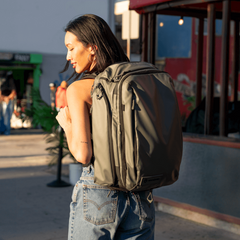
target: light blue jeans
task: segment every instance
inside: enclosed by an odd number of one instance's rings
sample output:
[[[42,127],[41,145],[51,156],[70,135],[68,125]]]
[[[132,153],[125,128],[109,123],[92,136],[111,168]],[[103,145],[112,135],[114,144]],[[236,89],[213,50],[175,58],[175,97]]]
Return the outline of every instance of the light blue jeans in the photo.
[[[108,188],[95,184],[93,180],[94,174],[94,170],[92,166],[83,168],[81,179],[75,185],[72,196],[72,201],[70,205],[70,212],[69,225],[68,240],[114,240],[123,240],[127,239],[136,240],[154,240],[155,212],[153,200],[151,191],[147,191],[135,193],[109,190]]]
[[[11,119],[14,109],[14,104],[13,100],[10,100],[8,104],[7,103],[4,110],[2,105],[6,103],[1,102],[0,113],[0,133],[5,133],[3,134],[8,135],[10,134],[11,126]]]

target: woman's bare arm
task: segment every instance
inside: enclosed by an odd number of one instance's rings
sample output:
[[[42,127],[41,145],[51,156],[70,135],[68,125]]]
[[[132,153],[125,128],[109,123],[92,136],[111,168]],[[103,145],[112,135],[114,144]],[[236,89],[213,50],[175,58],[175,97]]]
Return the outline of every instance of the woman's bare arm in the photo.
[[[91,160],[92,154],[91,135],[90,130],[89,107],[91,104],[91,98],[90,93],[93,82],[92,78],[88,80],[78,81],[71,84],[67,90],[67,95],[68,107],[65,108],[58,113],[57,119],[64,130],[66,135],[69,148],[76,160],[84,164],[87,164]]]

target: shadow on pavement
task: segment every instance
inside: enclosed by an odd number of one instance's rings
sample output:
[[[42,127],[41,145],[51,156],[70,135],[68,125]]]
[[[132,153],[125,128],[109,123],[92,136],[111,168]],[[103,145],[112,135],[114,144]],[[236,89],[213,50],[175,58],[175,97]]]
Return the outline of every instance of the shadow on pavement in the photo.
[[[31,167],[26,167],[0,168],[0,240],[67,240],[69,208],[73,186],[60,188],[52,188],[45,186],[50,182],[56,179],[56,169],[43,166],[35,166]],[[203,239],[212,240],[216,239],[221,240],[238,240],[240,236],[225,231],[200,224],[187,220],[162,212],[156,212],[155,240],[168,240],[172,239],[183,240],[198,240]],[[68,182],[67,171],[67,165],[63,165],[63,172],[62,179]]]
[[[39,167],[31,167],[9,168],[0,169],[0,240],[44,240],[51,239],[55,240],[63,239],[67,239],[67,235],[69,208],[73,186],[62,188],[50,188],[45,185],[54,180],[55,180],[56,176],[49,172],[48,168],[41,166]],[[68,178],[63,176],[64,181],[68,181]]]

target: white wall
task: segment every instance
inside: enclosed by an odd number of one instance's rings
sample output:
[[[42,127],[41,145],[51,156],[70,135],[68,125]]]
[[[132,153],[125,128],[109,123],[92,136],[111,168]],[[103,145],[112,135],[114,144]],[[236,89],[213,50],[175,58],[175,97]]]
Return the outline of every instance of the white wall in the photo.
[[[65,54],[66,50],[64,44],[64,28],[70,20],[80,15],[91,13],[98,15],[111,25],[112,18],[109,13],[113,12],[109,8],[113,4],[109,4],[111,0],[0,0],[0,52],[7,52],[39,53],[58,54]]]

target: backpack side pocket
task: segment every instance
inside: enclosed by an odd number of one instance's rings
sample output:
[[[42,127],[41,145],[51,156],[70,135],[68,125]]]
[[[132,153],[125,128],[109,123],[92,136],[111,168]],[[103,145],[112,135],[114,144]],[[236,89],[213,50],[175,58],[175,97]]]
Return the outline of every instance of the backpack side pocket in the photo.
[[[94,166],[95,172],[94,177],[94,181],[96,184],[103,185],[109,187],[113,187],[115,183],[115,172],[113,151],[112,140],[112,122],[110,108],[108,100],[105,92],[101,84],[99,85],[93,94],[92,101],[92,133],[94,141],[93,140],[94,156]]]

